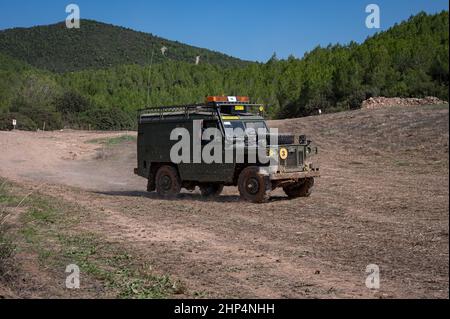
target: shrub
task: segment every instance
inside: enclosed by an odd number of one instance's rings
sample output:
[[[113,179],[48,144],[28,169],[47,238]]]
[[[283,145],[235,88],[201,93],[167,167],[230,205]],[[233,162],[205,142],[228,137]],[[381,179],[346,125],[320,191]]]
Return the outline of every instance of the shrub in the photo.
[[[18,124],[16,129],[27,130],[35,130],[39,128],[43,130],[45,122],[45,130],[54,130],[61,129],[63,125],[61,114],[53,110],[49,107],[41,107],[32,105],[24,100],[19,98],[13,101],[11,108],[12,113],[9,113],[8,121],[11,122],[12,118],[16,118]]]
[[[64,115],[66,115],[84,112],[88,110],[90,104],[88,100],[83,96],[74,91],[67,91],[55,99],[54,104],[56,110]]]
[[[26,116],[22,114],[18,113],[2,113],[4,114],[0,114],[0,130],[11,130],[13,129],[12,120],[16,118],[17,124],[16,129],[23,130],[32,131],[38,129],[37,125],[33,120]]]
[[[95,129],[100,130],[121,130],[134,129],[136,125],[134,117],[119,108],[109,107],[107,108],[98,108],[92,109],[84,113],[81,118],[81,121],[88,123]]]

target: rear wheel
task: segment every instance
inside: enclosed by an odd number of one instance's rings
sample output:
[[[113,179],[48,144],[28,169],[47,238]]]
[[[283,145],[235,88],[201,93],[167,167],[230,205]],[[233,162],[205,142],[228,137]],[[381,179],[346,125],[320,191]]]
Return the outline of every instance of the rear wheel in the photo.
[[[287,196],[292,199],[297,198],[304,197],[308,197],[311,195],[314,184],[314,178],[306,178],[294,184],[287,186],[283,187],[283,189]]]
[[[220,184],[205,184],[200,186],[200,191],[203,197],[216,197],[220,196],[224,188],[224,185]]]
[[[149,175],[147,185],[147,190],[148,192],[152,192],[156,190],[155,178],[152,172],[150,172]]]
[[[270,197],[270,192],[271,188],[270,181],[264,176],[260,174],[257,167],[248,167],[243,170],[239,176],[238,182],[238,186],[241,197],[246,200],[255,203],[263,203],[268,201]]]
[[[157,193],[161,196],[167,198],[174,197],[180,193],[181,187],[181,181],[175,168],[170,166],[162,166],[157,172],[155,179],[156,189]]]

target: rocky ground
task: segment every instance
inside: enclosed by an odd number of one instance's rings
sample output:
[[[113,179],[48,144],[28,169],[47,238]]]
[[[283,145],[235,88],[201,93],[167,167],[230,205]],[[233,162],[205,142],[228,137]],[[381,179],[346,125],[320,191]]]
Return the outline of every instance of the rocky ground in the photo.
[[[424,105],[422,106],[431,105],[441,105],[447,103],[446,101],[443,101],[438,98],[434,97],[416,98],[402,98],[394,97],[396,98],[377,97],[373,97],[375,98],[370,98],[362,103],[362,109],[372,109],[388,107],[399,106],[417,106]]]

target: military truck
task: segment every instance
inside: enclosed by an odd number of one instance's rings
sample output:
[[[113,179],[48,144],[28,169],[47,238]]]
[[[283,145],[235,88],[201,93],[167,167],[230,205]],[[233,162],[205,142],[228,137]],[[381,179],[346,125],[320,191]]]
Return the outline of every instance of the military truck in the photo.
[[[182,188],[192,191],[198,186],[203,197],[218,197],[225,186],[237,186],[242,199],[256,203],[262,203],[269,200],[271,190],[281,187],[289,198],[309,197],[311,193],[315,178],[320,176],[320,169],[313,160],[317,150],[305,136],[298,136],[277,134],[273,144],[274,137],[267,127],[264,117],[264,106],[259,104],[251,104],[248,97],[211,96],[206,98],[205,102],[198,104],[148,108],[139,111],[138,118],[137,162],[136,174],[149,180],[147,190],[151,192],[156,191],[161,197],[168,198],[177,196]],[[206,146],[211,150],[211,144],[219,145],[215,150],[216,161],[206,161],[203,157],[194,159],[192,154],[184,155],[185,160],[173,160],[174,154],[173,150],[183,134],[173,134],[177,131],[186,133],[191,139],[203,137],[200,143],[188,142],[185,150],[189,153],[203,154]],[[270,160],[263,161],[258,157],[255,162],[255,152],[261,152],[260,144],[255,137],[250,132],[264,131],[267,144],[262,143],[263,151]],[[243,148],[244,155],[239,159],[234,156],[225,161],[226,153],[232,151],[237,152],[238,147]],[[214,129],[217,133],[204,140],[203,132],[209,129]],[[229,134],[230,130],[244,132],[241,134]]]

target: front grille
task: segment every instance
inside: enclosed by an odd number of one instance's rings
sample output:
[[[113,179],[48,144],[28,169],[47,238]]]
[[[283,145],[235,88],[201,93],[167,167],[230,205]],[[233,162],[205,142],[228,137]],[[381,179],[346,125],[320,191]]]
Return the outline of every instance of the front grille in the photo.
[[[298,170],[303,168],[305,158],[305,155],[302,149],[303,148],[293,149],[291,148],[289,151],[288,156],[285,160],[281,160],[280,163],[285,169],[290,170]]]
[[[302,150],[299,150],[298,153],[298,159],[299,157],[298,164],[299,166],[303,167],[304,163],[304,154]]]
[[[289,167],[296,167],[297,165],[297,152],[289,152],[289,154],[286,160],[286,166]]]

